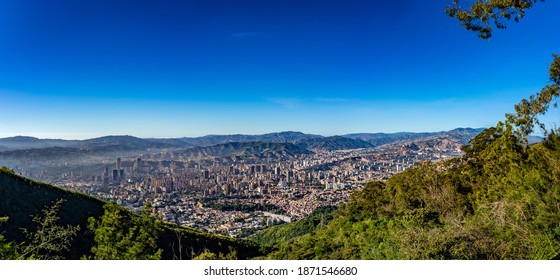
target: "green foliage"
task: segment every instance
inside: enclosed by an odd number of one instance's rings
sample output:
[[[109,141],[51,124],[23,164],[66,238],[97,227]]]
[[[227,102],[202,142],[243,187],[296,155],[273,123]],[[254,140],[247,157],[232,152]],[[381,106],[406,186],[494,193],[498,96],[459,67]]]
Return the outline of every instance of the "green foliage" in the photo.
[[[506,114],[508,123],[517,128],[517,135],[522,138],[527,136],[532,133],[535,125],[539,126],[544,134],[549,133],[542,122],[538,118],[538,116],[545,114],[548,110],[551,103],[554,101],[553,106],[557,109],[557,103],[555,100],[560,96],[560,56],[555,54],[553,56],[553,60],[550,64],[549,71],[549,78],[552,83],[545,86],[537,93],[530,96],[529,100],[523,99],[519,104],[515,105],[516,114]]]
[[[223,253],[219,253],[217,254],[208,250],[205,250],[200,254],[193,258],[193,260],[237,260],[238,256],[237,252],[234,248],[230,247],[229,248],[229,252],[225,254]]]
[[[14,171],[10,169],[5,166],[2,166],[0,169],[0,171],[15,175],[15,172]]]
[[[333,219],[333,212],[337,207],[320,207],[307,217],[296,222],[272,226],[263,230],[257,234],[249,238],[250,239],[264,246],[277,246],[292,239],[310,232],[324,226]]]
[[[478,32],[478,36],[483,39],[490,39],[494,27],[505,30],[506,26],[505,22],[513,19],[516,23],[525,15],[525,11],[533,6],[535,3],[544,0],[475,0],[470,6],[464,7],[459,2],[459,0],[454,0],[452,5],[449,5],[446,9],[446,13],[451,17],[455,18],[460,21],[462,26],[471,31]]]
[[[163,230],[162,225],[162,220],[157,217],[152,217],[150,213],[151,207],[149,204],[144,207],[140,215],[133,215],[114,203],[108,203],[104,206],[105,212],[97,221],[94,217],[89,219],[89,228],[96,233],[94,238],[96,245],[92,248],[93,258],[100,260],[127,260],[160,259],[162,251],[157,245],[157,239]]]
[[[4,236],[0,234],[0,260],[15,260],[20,258],[20,255],[18,251],[18,247],[12,242],[7,242],[4,237]],[[0,223],[4,223],[8,221],[8,217],[0,217]]]
[[[472,140],[463,158],[436,163],[425,163],[396,175],[384,183],[376,182],[369,183],[360,191],[355,193],[334,214],[334,219],[327,225],[302,236],[297,237],[279,245],[278,249],[267,257],[274,259],[549,259],[557,255],[560,249],[560,136],[552,132],[544,142],[531,146],[526,146],[518,140],[511,127],[488,129]]]
[[[192,259],[194,260],[219,260],[218,256],[214,253],[209,251],[210,250],[206,250],[197,256]]]
[[[21,258],[45,260],[50,259],[63,259],[63,253],[69,250],[71,244],[71,240],[75,237],[80,228],[79,226],[73,226],[69,225],[63,226],[58,225],[60,208],[64,200],[61,199],[56,201],[53,205],[42,210],[42,215],[35,215],[32,220],[37,224],[37,228],[33,231],[25,229],[23,231],[27,238],[27,241],[21,245]]]
[[[41,214],[34,215],[32,219],[37,226],[35,230],[31,231],[27,229],[22,229],[27,240],[21,244],[17,245],[12,241],[7,243],[4,236],[0,235],[0,259],[8,260],[23,259],[55,260],[64,258],[63,254],[70,249],[71,241],[76,235],[80,227],[68,225],[64,226],[58,225],[60,208],[64,200],[60,199],[55,202],[50,206],[43,209]],[[8,221],[8,217],[0,217],[0,223],[4,223]]]
[[[21,258],[18,248],[13,242],[7,242],[4,237],[4,236],[0,235],[0,260],[16,260]]]

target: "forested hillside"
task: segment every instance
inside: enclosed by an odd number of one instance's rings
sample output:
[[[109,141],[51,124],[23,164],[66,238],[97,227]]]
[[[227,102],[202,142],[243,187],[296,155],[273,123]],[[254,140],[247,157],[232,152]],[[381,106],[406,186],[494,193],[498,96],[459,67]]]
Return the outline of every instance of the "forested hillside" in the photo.
[[[551,259],[560,252],[560,137],[553,133],[543,142],[530,147],[519,145],[515,137],[490,129],[477,136],[464,158],[438,163],[427,163],[394,176],[385,183],[371,182],[360,192],[355,193],[348,202],[335,212],[335,219],[326,226],[304,236],[283,244],[270,258],[287,259]]]

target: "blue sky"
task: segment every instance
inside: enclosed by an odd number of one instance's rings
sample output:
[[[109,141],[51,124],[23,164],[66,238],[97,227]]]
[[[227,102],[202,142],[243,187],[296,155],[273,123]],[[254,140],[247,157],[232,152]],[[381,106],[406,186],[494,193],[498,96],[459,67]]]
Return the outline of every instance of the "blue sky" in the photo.
[[[114,1],[0,0],[0,120],[0,137],[19,135],[54,138],[80,139],[108,135],[133,135],[141,137],[173,137],[239,133],[256,134],[290,130],[326,135],[360,132],[434,131],[465,127],[485,127],[495,125],[521,99],[539,90],[548,80],[547,69],[553,53],[560,51],[559,17],[560,1],[550,1],[536,4],[521,21],[495,33],[490,41],[479,40],[474,33],[466,31],[443,12],[451,0],[422,1],[254,0]],[[560,118],[556,111],[549,115],[550,123]]]

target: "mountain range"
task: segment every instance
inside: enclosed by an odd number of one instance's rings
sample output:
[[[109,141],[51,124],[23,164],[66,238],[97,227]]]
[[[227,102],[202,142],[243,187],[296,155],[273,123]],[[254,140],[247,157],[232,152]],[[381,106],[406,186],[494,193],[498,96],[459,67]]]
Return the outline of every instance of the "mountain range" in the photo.
[[[265,151],[286,154],[308,153],[319,150],[327,151],[366,148],[372,148],[382,145],[434,139],[451,139],[458,143],[464,144],[484,129],[459,128],[449,131],[418,133],[410,132],[388,133],[361,133],[327,137],[318,135],[290,131],[257,135],[211,135],[190,138],[186,137],[178,138],[140,138],[126,135],[122,136],[107,136],[83,140],[43,139],[26,136],[19,136],[4,138],[0,138],[0,156],[9,157],[17,157],[23,155],[48,156],[54,153],[73,155],[77,153],[95,153],[157,151],[168,150],[181,151],[186,155],[196,156],[201,155],[219,156],[241,154],[253,154]],[[272,143],[279,144],[293,144],[291,145],[272,145]],[[267,146],[261,143],[269,143]]]
[[[275,158],[286,157],[292,157],[301,154],[311,154],[312,152],[295,144],[289,143],[261,142],[231,142],[233,143],[220,144],[203,147],[195,147],[180,151],[177,151],[176,154],[186,157],[206,157],[211,156],[215,157],[242,156],[247,156],[258,155],[262,157],[271,157]]]

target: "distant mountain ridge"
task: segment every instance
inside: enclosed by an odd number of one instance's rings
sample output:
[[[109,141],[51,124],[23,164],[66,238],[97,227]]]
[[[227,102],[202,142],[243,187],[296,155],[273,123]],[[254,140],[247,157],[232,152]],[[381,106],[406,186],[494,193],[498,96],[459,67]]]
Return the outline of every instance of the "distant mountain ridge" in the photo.
[[[175,152],[178,154],[187,157],[197,157],[201,156],[203,157],[212,156],[216,157],[239,156],[249,156],[272,157],[276,158],[283,157],[293,157],[302,154],[312,154],[312,152],[295,144],[289,143],[259,142],[235,142],[233,143],[219,144],[211,146],[201,147],[196,147],[181,151]]]
[[[349,138],[342,136],[330,136],[332,137],[315,138],[302,140],[297,142],[297,145],[303,148],[314,150],[325,150],[329,151],[340,150],[344,150],[366,148],[372,148],[375,146],[367,142],[359,139],[355,139]]]
[[[292,143],[307,139],[320,138],[324,137],[320,135],[306,134],[301,132],[289,131],[281,132],[258,135],[245,135],[241,134],[227,135],[207,135],[207,136],[188,138],[190,137],[176,138],[194,146],[209,146],[228,143],[239,142],[263,142],[286,143]]]
[[[464,145],[477,134],[481,132],[485,128],[457,128],[449,131],[431,132],[408,132],[386,133],[361,133],[347,134],[342,136],[349,138],[362,140],[368,142],[373,146],[377,146],[402,141],[400,142],[408,141],[435,136],[442,136],[453,137],[461,140]]]
[[[428,136],[416,138],[417,137],[407,137],[410,139],[395,141],[384,145],[398,145],[411,147],[416,148],[428,148],[437,149],[454,150],[458,150],[464,145],[468,144],[468,142],[484,129],[459,128],[450,131],[446,131],[432,134]]]
[[[293,131],[287,131],[256,135],[235,134],[231,135],[209,135],[198,137],[158,138],[140,138],[128,135],[112,135],[82,140],[47,139],[43,139],[27,136],[17,136],[4,138],[0,138],[0,147],[7,149],[23,149],[53,147],[72,147],[89,148],[94,146],[107,145],[124,145],[142,148],[143,147],[180,147],[209,146],[228,143],[239,142],[261,142],[292,143],[303,142],[312,139],[330,138],[324,136]],[[392,141],[407,140],[435,135],[445,133],[478,132],[482,131],[482,128],[475,129],[469,128],[458,128],[450,131],[432,132],[417,133],[411,132],[385,133],[355,133],[329,137],[341,137],[361,140],[369,143],[375,146],[381,145]]]
[[[132,148],[142,149],[157,148],[170,148],[175,147],[175,145],[168,143],[161,142],[148,139],[144,139],[127,135],[122,136],[107,136],[96,138],[84,140],[80,142],[81,146],[85,148],[89,148],[101,146],[115,145],[119,145],[126,146]]]
[[[416,133],[410,132],[388,133],[357,133],[338,136],[324,136],[291,131],[254,135],[235,134],[231,135],[209,135],[200,137],[164,138],[140,138],[128,135],[114,135],[82,140],[42,139],[26,136],[19,136],[4,138],[0,138],[0,157],[18,158],[31,156],[36,157],[48,157],[59,152],[68,157],[83,154],[98,154],[146,152],[173,151],[181,151],[187,156],[228,156],[233,155],[292,156],[297,153],[306,154],[314,150],[319,151],[327,151],[369,148],[390,144],[406,144],[412,141],[439,141],[448,139],[456,146],[465,144],[484,128],[458,128],[450,131]],[[532,141],[537,142],[543,138],[533,137]],[[273,144],[293,144],[291,145],[271,145]],[[429,145],[439,145],[433,143]]]
[[[67,147],[78,144],[79,140],[48,139],[40,139],[35,137],[25,136],[13,136],[15,137],[0,138],[0,151],[3,150],[29,149],[34,148],[60,147]]]

